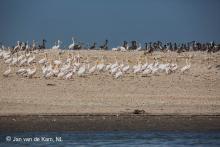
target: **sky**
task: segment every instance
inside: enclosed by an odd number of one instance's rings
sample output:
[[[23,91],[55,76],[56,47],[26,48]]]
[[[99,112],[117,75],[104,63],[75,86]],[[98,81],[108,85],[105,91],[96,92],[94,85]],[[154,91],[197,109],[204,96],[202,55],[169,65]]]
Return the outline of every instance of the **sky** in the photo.
[[[47,47],[51,47],[57,39],[63,41],[63,47],[68,46],[71,42],[71,36],[75,37],[79,41],[89,43],[97,42],[98,44],[102,44],[106,38],[108,39],[111,47],[118,46],[125,40],[129,41],[136,40],[142,43],[147,42],[160,40],[161,41],[184,42],[195,40],[197,41],[208,42],[213,41],[220,42],[220,0],[0,0],[0,41],[4,44],[11,45],[15,44],[17,40],[32,42],[33,39],[39,42],[44,38],[47,40]]]

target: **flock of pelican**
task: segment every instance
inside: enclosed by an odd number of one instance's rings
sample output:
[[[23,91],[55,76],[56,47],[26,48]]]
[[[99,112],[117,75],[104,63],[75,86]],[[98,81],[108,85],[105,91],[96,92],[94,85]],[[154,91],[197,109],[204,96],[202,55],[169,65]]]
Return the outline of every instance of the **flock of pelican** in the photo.
[[[188,71],[191,67],[191,63],[186,59],[186,65],[182,66],[178,66],[177,62],[173,62],[161,63],[156,59],[151,63],[148,62],[147,56],[138,59],[136,64],[130,64],[132,63],[129,59],[119,61],[116,55],[113,62],[107,62],[106,57],[100,56],[94,61],[90,60],[89,56],[84,57],[79,54],[73,51],[69,52],[68,56],[60,58],[63,52],[59,52],[55,59],[49,59],[47,50],[43,51],[44,57],[40,59],[35,58],[38,55],[43,52],[36,51],[30,52],[20,51],[14,54],[9,51],[0,49],[0,61],[8,65],[8,68],[3,74],[4,77],[9,77],[10,74],[16,73],[17,76],[24,77],[33,78],[38,72],[44,79],[49,79],[53,77],[60,79],[71,79],[75,76],[83,77],[85,76],[101,74],[106,73],[110,75],[116,79],[121,78],[129,74],[148,76],[151,75],[158,75],[162,73],[167,74],[171,74],[177,71],[181,73]],[[58,45],[60,44],[58,41]]]

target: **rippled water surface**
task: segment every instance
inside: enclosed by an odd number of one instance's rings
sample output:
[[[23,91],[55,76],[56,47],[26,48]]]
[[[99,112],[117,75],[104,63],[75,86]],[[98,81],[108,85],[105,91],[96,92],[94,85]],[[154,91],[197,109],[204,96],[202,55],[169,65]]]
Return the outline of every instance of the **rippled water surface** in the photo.
[[[0,146],[22,146],[26,145],[37,146],[41,145],[46,146],[105,146],[147,146],[145,145],[152,146],[216,146],[220,146],[220,132],[29,132],[27,133],[0,133]]]

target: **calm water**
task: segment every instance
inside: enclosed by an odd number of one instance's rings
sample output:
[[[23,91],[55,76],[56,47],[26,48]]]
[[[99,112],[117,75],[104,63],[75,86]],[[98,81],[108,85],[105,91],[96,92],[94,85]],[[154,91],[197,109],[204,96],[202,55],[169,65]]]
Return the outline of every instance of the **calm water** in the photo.
[[[49,132],[51,133],[45,132],[30,132],[28,133],[0,133],[0,146],[22,146],[26,145],[37,146],[41,145],[46,146],[147,146],[205,146],[220,146],[220,132]]]

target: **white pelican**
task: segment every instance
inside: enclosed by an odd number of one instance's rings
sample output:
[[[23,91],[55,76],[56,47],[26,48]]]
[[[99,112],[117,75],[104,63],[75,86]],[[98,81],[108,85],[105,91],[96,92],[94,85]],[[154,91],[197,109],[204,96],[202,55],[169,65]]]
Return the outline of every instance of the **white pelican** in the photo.
[[[159,72],[163,72],[166,71],[169,66],[169,64],[159,64],[158,67],[159,69],[158,70]]]
[[[54,74],[52,70],[48,71],[44,76],[44,78],[48,79],[49,78],[53,76]]]
[[[160,64],[158,60],[159,59],[155,59],[155,60],[153,64],[154,67],[158,67],[159,63]]]
[[[65,71],[60,71],[58,75],[56,76],[60,79],[62,79],[64,77],[65,73]]]
[[[120,69],[117,73],[116,71],[115,77],[116,79],[122,77],[123,75],[122,71]]]
[[[174,72],[178,69],[178,65],[176,64],[171,64],[171,71]]]
[[[8,77],[11,72],[11,67],[10,64],[8,68],[3,74],[3,76]]]
[[[65,72],[69,70],[71,67],[71,62],[67,62],[69,63],[62,65],[62,67],[60,69],[61,72]]]
[[[7,61],[6,59],[4,63],[8,64],[11,63],[12,59],[13,58],[8,58]]]
[[[48,79],[53,76],[53,71],[48,71],[50,72],[47,72],[44,76],[45,79]]]
[[[65,75],[64,79],[69,80],[67,79],[71,79],[73,75],[73,71],[70,71],[69,73]]]
[[[128,50],[124,47],[122,45],[120,48],[120,51],[124,52]]]
[[[32,54],[29,52],[27,54],[26,52],[26,57],[28,57]]]
[[[78,52],[77,56],[74,56],[74,61],[75,61],[74,65],[77,66],[78,69],[80,66],[80,59],[81,57]]]
[[[142,64],[140,60],[138,58],[138,64],[133,66],[134,72],[133,70],[134,74],[140,73],[138,72],[141,72],[142,68],[141,69],[142,65]]]
[[[44,76],[48,74],[50,72],[52,72],[53,67],[51,63],[53,62],[51,61],[46,65],[45,63],[43,67],[42,66],[42,71]]]
[[[75,73],[78,71],[78,67],[74,66],[73,65],[72,72]]]
[[[84,62],[83,66],[80,67],[77,73],[78,76],[84,76],[84,75],[86,71],[86,67]]]
[[[150,70],[152,70],[152,74],[154,75],[158,75],[158,72],[159,68],[158,67],[154,67]]]
[[[57,45],[55,41],[55,45],[51,48],[54,49],[59,49],[61,45],[62,42],[59,40],[57,42]]]
[[[124,61],[123,59],[122,62],[119,66],[121,69],[125,66]]]
[[[45,63],[44,66],[41,67],[43,75],[45,75],[47,71],[47,65]]]
[[[105,71],[109,71],[111,68],[112,64],[110,63],[111,64],[107,64],[105,70]]]
[[[27,58],[25,56],[24,59],[21,60],[19,65],[22,66],[27,62]]]
[[[0,60],[2,57],[4,52],[1,48],[0,51]]]
[[[174,62],[176,63],[172,63],[170,64],[171,68],[171,71],[174,72],[178,69],[177,61]],[[176,58],[176,60],[177,60],[177,59]]]
[[[168,66],[165,68],[166,74],[170,74],[172,71],[170,66]]]
[[[57,65],[56,65],[53,70],[53,72],[54,76],[58,76],[58,75],[60,71]]]
[[[186,65],[185,66],[181,68],[181,73],[183,73],[187,71],[191,68],[191,64],[189,62],[188,64],[188,59],[186,59]]]
[[[6,60],[11,57],[11,53],[9,52],[5,52],[7,51],[3,52],[3,56],[2,54],[4,60]]]
[[[16,53],[16,57],[13,57],[12,59],[12,63],[11,61],[12,65],[13,65],[17,64],[18,60],[18,53]]]
[[[59,66],[60,65],[62,64],[62,61],[59,53],[58,57],[59,55],[58,59],[59,58],[58,60],[54,60],[53,64],[54,62],[54,64]]]
[[[74,39],[72,36],[72,44],[70,44],[68,48],[70,49],[74,49],[75,44]]]
[[[32,42],[32,50],[35,50],[36,48],[36,44],[34,39]]]
[[[129,64],[125,65],[122,69],[123,72],[126,73],[128,72],[130,68]]]
[[[126,57],[126,61],[127,63],[123,66],[122,71],[122,72],[127,73],[130,69],[129,61]]]
[[[139,51],[143,48],[141,48],[141,43],[139,43],[139,47],[135,50],[138,51]]]
[[[141,64],[137,66],[134,70],[134,74],[136,74],[142,71],[141,68]]]
[[[73,61],[73,56],[74,58],[73,53],[71,55],[69,52],[69,55],[65,62],[63,63],[69,63],[67,62]]]
[[[119,69],[118,65],[117,67],[116,67],[112,69],[111,69],[110,73],[113,75],[116,74]]]
[[[29,45],[28,40],[25,47],[27,49],[29,49]],[[35,47],[37,46],[35,45],[34,43]]]
[[[44,64],[47,63],[48,57],[47,53],[46,52],[43,59],[42,57],[41,61],[40,59],[38,63],[40,64]]]
[[[27,69],[23,68],[19,69],[16,73],[17,75],[21,75],[24,76],[22,75],[27,74]]]
[[[37,70],[36,65],[33,66],[35,67],[27,69],[27,74],[29,78],[31,78],[35,75]]]
[[[116,63],[112,64],[111,65],[111,69],[113,69],[117,67],[119,67],[119,65],[117,61]]]
[[[90,68],[88,72],[89,74],[93,74],[96,70],[97,66],[97,61],[96,64],[92,67]]]
[[[104,57],[102,55],[101,63],[97,65],[97,70],[100,72],[104,70],[105,66],[104,61]]]
[[[120,50],[117,46],[116,48],[112,48],[112,51],[119,51]]]
[[[19,56],[17,60],[18,60],[19,63],[25,56],[23,54]]]
[[[105,64],[103,62],[97,65],[97,70],[100,72],[104,70],[105,66]]]
[[[20,42],[21,41],[17,41],[17,45],[15,46],[13,50],[15,51],[19,51],[21,49]]]
[[[113,69],[119,66],[116,55],[115,57],[115,63],[111,65],[111,69]]]
[[[29,57],[27,61],[28,64],[31,64],[35,59],[35,55],[32,55],[32,57]]]
[[[115,48],[112,48],[112,51],[123,51],[124,52],[128,50],[126,48],[122,46],[119,46]]]
[[[149,68],[146,68],[143,72],[142,74],[146,76],[147,75],[151,73],[153,71]]]
[[[144,65],[142,65],[141,70],[144,71],[148,66],[148,60],[146,56],[145,59],[146,61]]]

